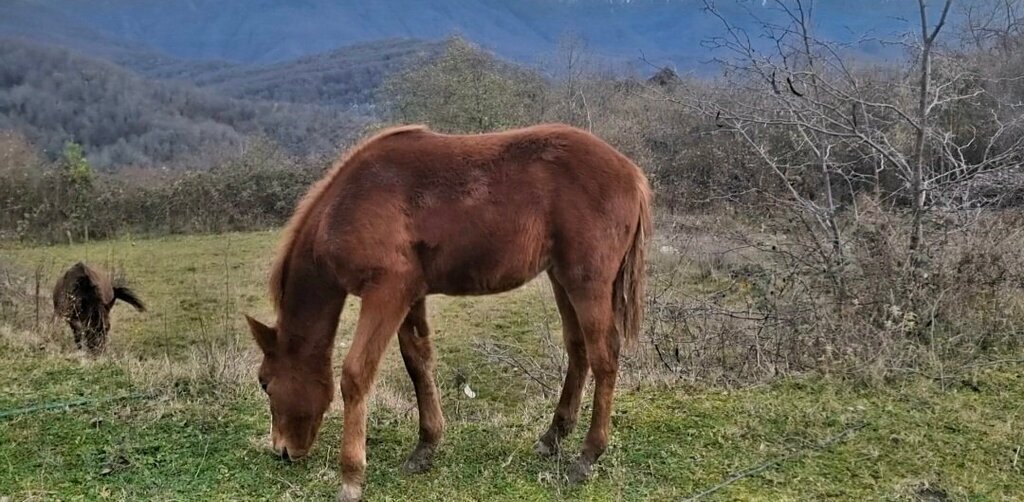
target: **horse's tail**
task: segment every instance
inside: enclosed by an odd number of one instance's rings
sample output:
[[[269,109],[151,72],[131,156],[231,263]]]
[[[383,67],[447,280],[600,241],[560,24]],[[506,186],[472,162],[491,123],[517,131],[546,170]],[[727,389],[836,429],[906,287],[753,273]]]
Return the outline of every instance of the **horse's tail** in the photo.
[[[634,233],[633,240],[624,257],[614,284],[614,305],[616,326],[620,334],[624,338],[627,347],[635,346],[638,339],[644,314],[646,278],[646,256],[647,244],[652,234],[651,191],[647,180],[638,169],[637,186],[639,202],[638,219]]]
[[[123,301],[133,306],[137,310],[143,313],[146,309],[144,304],[132,290],[126,287],[118,286],[113,288],[115,300],[116,299]]]

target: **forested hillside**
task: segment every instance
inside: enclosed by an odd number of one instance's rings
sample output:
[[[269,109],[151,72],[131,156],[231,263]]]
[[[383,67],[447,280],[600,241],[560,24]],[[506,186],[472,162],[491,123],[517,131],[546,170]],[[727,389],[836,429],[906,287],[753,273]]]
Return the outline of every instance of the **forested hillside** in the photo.
[[[183,78],[222,94],[240,98],[336,106],[366,105],[374,100],[374,93],[385,77],[405,69],[411,63],[436,57],[443,52],[444,43],[440,41],[423,41],[411,39],[392,39],[353,45],[322,54],[303,57],[296,60],[266,65],[237,65],[196,75],[177,76],[165,71],[165,77]]]
[[[365,122],[359,117],[323,107],[233,99],[181,83],[159,82],[142,78],[112,64],[80,55],[67,50],[12,39],[0,40],[0,129],[19,130],[47,155],[56,156],[68,140],[81,143],[93,165],[100,167],[141,165],[149,166],[194,164],[212,153],[236,150],[248,137],[266,135],[292,153],[303,154],[335,149]]]

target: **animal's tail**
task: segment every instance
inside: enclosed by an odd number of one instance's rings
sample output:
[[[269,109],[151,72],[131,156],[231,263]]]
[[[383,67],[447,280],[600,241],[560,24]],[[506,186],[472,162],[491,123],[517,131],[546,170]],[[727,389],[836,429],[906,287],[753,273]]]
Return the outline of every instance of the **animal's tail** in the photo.
[[[144,304],[132,290],[126,287],[119,286],[113,288],[115,299],[121,300],[133,306],[137,310],[143,313],[146,309]]]
[[[639,213],[633,240],[625,255],[614,284],[614,303],[616,327],[626,343],[626,347],[634,347],[639,337],[644,314],[646,278],[646,256],[647,244],[652,235],[651,192],[649,185],[643,174],[639,173],[637,187],[639,194]]]

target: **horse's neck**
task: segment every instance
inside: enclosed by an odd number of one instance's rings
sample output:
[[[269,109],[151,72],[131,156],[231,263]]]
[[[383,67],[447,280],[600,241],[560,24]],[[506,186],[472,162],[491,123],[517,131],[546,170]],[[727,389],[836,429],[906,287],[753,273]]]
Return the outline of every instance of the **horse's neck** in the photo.
[[[339,319],[345,300],[345,293],[325,282],[323,276],[313,278],[308,276],[293,275],[286,285],[280,301],[278,321],[278,335],[284,337],[283,343],[289,350],[306,353],[311,355],[322,354],[329,357],[332,350]]]

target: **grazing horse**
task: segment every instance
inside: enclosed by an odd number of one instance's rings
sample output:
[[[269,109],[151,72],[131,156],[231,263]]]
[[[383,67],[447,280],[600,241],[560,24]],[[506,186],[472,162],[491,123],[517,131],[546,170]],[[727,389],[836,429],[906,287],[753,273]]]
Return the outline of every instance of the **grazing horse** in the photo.
[[[535,445],[538,453],[552,455],[575,426],[588,371],[595,376],[593,416],[580,456],[569,473],[571,481],[584,481],[609,442],[609,425],[621,340],[631,343],[638,337],[644,304],[645,248],[651,233],[650,187],[641,170],[626,157],[590,133],[564,125],[539,126],[482,135],[449,135],[432,132],[423,126],[403,126],[384,130],[352,149],[305,195],[287,226],[270,276],[270,291],[278,317],[274,328],[246,316],[253,335],[264,356],[257,376],[270,401],[272,449],[283,458],[294,459],[307,455],[333,396],[331,358],[336,329],[347,294],[357,295],[362,301],[357,327],[342,366],[340,384],[344,405],[344,426],[341,452],[342,500],[359,500],[366,469],[367,401],[384,351],[397,331],[403,361],[415,387],[419,414],[419,442],[403,467],[413,473],[428,468],[441,437],[444,421],[433,375],[434,357],[425,308],[426,295],[487,295],[513,290],[546,271],[561,315],[569,369],[552,422]]]
[[[133,306],[140,311],[146,311],[143,302],[127,287],[113,285],[109,277],[80,262],[68,269],[55,285],[53,292],[54,313],[65,320],[73,331],[76,347],[94,353],[101,352],[105,346],[110,327],[110,312],[116,300],[121,300]]]

